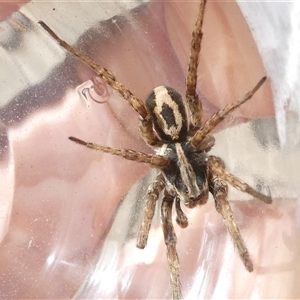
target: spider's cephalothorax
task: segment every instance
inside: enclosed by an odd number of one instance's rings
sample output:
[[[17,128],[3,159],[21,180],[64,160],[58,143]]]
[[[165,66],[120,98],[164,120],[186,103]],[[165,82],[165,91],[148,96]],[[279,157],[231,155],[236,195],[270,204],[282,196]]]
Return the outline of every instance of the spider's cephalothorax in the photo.
[[[197,78],[197,69],[202,37],[202,27],[206,0],[201,0],[197,20],[192,35],[191,50],[186,81],[186,94],[187,110],[181,96],[172,88],[161,86],[154,89],[148,97],[145,104],[128,90],[112,73],[98,65],[86,55],[80,52],[62,40],[44,23],[39,22],[59,44],[78,57],[95,71],[105,82],[118,91],[140,116],[140,126],[141,136],[148,145],[154,148],[156,154],[147,154],[127,149],[117,149],[83,141],[74,137],[69,137],[72,141],[89,148],[120,156],[130,160],[146,163],[159,170],[156,180],[148,188],[143,218],[137,241],[137,247],[142,248],[146,246],[149,232],[156,205],[159,195],[163,192],[161,207],[161,217],[170,273],[170,281],[173,299],[179,299],[181,295],[181,286],[179,272],[179,262],[176,247],[177,240],[172,221],[172,209],[174,204],[176,215],[176,221],[182,229],[188,225],[188,220],[181,208],[181,203],[190,208],[206,203],[209,192],[213,195],[216,209],[221,215],[243,262],[249,272],[253,271],[253,265],[249,254],[234,218],[227,198],[228,184],[266,203],[272,203],[271,197],[253,189],[249,185],[225,170],[223,159],[207,154],[214,144],[214,139],[210,132],[232,111],[250,99],[265,81],[266,77],[262,78],[251,91],[245,94],[240,100],[228,105],[202,124],[202,106],[196,90]],[[189,116],[189,127],[188,122],[187,111]]]
[[[183,203],[190,208],[192,208],[198,204],[205,204],[208,198],[208,165],[207,167],[208,157],[206,152],[202,150],[200,151],[196,149],[186,140],[181,142],[171,143],[162,148],[160,154],[170,159],[170,165],[162,169],[162,173],[164,174],[169,190],[177,194]]]

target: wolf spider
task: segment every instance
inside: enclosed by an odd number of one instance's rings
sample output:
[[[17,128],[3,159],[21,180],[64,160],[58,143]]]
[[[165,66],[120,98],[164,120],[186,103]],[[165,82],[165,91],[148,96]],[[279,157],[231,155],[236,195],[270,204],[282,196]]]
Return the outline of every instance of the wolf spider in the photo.
[[[90,67],[108,84],[120,93],[129,104],[140,115],[140,132],[144,141],[153,148],[156,154],[147,154],[127,149],[116,149],[84,141],[75,137],[69,137],[70,140],[86,147],[115,155],[121,156],[129,160],[145,163],[159,170],[156,180],[148,187],[144,214],[137,241],[137,248],[145,248],[157,200],[162,192],[161,216],[164,238],[167,250],[167,258],[170,270],[170,281],[173,299],[179,299],[181,295],[181,286],[179,272],[179,262],[176,247],[177,240],[172,221],[172,208],[175,203],[176,221],[180,227],[184,228],[188,226],[188,220],[181,208],[181,203],[190,208],[205,204],[208,199],[209,192],[213,195],[216,209],[221,215],[243,262],[249,272],[253,271],[253,265],[249,254],[234,218],[230,205],[227,199],[228,189],[227,183],[240,190],[268,204],[272,202],[271,197],[253,189],[247,184],[225,170],[225,165],[222,159],[208,154],[215,142],[214,138],[210,133],[229,113],[250,99],[266,80],[265,76],[256,84],[254,88],[237,101],[228,105],[202,124],[202,105],[196,92],[197,70],[202,38],[202,29],[206,0],[201,0],[200,6],[195,26],[192,35],[191,49],[186,80],[186,108],[181,95],[172,88],[163,86],[156,87],[149,95],[144,103],[134,95],[109,71],[98,65],[88,57],[63,41],[44,23],[40,21],[41,26],[63,47],[75,55]],[[188,121],[187,110],[189,114],[189,123]]]

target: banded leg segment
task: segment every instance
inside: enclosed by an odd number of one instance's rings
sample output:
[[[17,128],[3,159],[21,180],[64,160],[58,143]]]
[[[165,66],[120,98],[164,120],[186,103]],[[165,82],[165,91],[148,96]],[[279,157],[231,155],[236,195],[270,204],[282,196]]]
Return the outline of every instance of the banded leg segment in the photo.
[[[232,211],[228,200],[227,199],[228,191],[228,187],[226,183],[220,178],[214,177],[211,181],[210,187],[210,191],[213,195],[215,202],[216,209],[222,216],[225,225],[228,231],[232,238],[233,242],[235,246],[238,250],[240,256],[246,268],[249,272],[253,272],[253,265],[249,253],[233,216],[233,212]]]
[[[162,224],[164,236],[165,243],[167,248],[167,259],[170,271],[170,283],[172,291],[172,299],[182,299],[181,291],[181,287],[179,269],[179,261],[177,252],[176,248],[177,238],[174,229],[172,221],[172,209],[174,201],[174,196],[171,196],[169,193],[165,192],[165,195],[162,201],[161,212]]]
[[[155,181],[148,188],[146,201],[142,223],[138,234],[137,243],[137,247],[141,249],[144,249],[147,243],[149,233],[152,221],[155,211],[156,203],[159,197],[160,192],[165,188],[165,182],[162,174],[160,173],[157,177]]]
[[[253,96],[266,80],[266,77],[263,77],[255,86],[252,90],[247,93],[240,99],[239,100],[228,105],[223,109],[216,113],[209,119],[204,123],[202,127],[198,130],[192,138],[191,140],[191,144],[195,147],[199,146],[206,136],[225,118],[229,113],[237,108],[241,105],[243,104],[253,97]]]
[[[162,156],[152,154],[148,154],[128,149],[119,149],[108,147],[103,146],[93,143],[84,141],[74,137],[69,137],[70,140],[78,144],[86,147],[91,149],[98,150],[103,152],[112,154],[113,155],[120,156],[128,160],[144,163],[151,165],[152,167],[161,168],[165,167],[169,165],[170,161],[169,159]]]
[[[237,189],[243,192],[247,193],[260,200],[266,203],[267,204],[271,204],[272,200],[271,196],[267,195],[265,195],[254,189],[246,183],[230,173],[225,170],[225,165],[222,159],[218,157],[214,156],[209,156],[209,158],[208,162],[212,173],[216,176],[222,179],[230,184]]]
[[[201,43],[203,34],[202,29],[206,0],[201,0],[200,6],[196,23],[192,34],[191,49],[190,57],[189,61],[188,70],[186,81],[186,99],[189,107],[191,122],[191,131],[192,131],[201,126],[201,121],[203,113],[202,108],[202,104],[196,91],[197,81],[197,71],[199,59],[199,56],[201,48]]]
[[[149,115],[143,102],[138,98],[128,89],[119,81],[116,78],[111,72],[104,68],[100,66],[85,54],[79,51],[61,39],[54,33],[52,29],[42,21],[39,21],[39,23],[58,43],[61,46],[76,56],[92,69],[108,84],[114,89],[118,91],[129,103],[138,114],[144,119],[149,118]]]

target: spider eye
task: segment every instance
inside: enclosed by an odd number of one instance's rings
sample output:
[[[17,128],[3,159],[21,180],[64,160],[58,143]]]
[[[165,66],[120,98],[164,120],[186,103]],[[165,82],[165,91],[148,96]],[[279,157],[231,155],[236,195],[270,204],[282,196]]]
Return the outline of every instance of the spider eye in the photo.
[[[181,95],[176,91],[169,87],[159,86],[152,91],[149,95],[146,100],[146,106],[153,120],[154,128],[157,133],[161,139],[168,141],[177,141],[182,139],[186,136],[187,132],[187,119],[185,107],[183,103]]]

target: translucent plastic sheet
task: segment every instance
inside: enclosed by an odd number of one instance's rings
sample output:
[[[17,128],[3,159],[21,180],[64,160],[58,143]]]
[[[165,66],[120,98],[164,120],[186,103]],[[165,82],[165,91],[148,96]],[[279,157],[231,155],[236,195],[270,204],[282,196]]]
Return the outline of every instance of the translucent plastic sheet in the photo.
[[[172,86],[184,95],[186,68],[192,29],[198,7],[197,2],[134,2],[125,3],[119,2],[66,2],[28,3],[1,22],[0,91],[1,149],[0,216],[0,299],[14,299],[18,298],[139,299],[170,299],[169,277],[158,207],[146,249],[140,250],[135,247],[137,231],[140,225],[146,189],[155,177],[155,172],[143,165],[80,147],[68,140],[68,136],[74,136],[108,146],[151,152],[139,137],[137,115],[119,95],[95,76],[93,72],[71,55],[62,50],[36,22],[42,19],[59,35],[111,71],[140,98],[144,99],[154,86],[163,85]],[[209,2],[206,13],[198,82],[206,119],[220,108],[242,96],[265,74],[270,78],[253,100],[229,117],[215,135],[217,142],[212,152],[225,160],[228,170],[262,191],[269,185],[274,201],[270,206],[232,189],[229,195],[237,222],[254,263],[254,273],[246,272],[211,198],[205,206],[186,211],[190,225],[185,229],[175,228],[177,234],[183,294],[186,299],[217,298],[298,298],[300,294],[297,276],[299,271],[298,254],[300,250],[299,213],[299,124],[296,100],[299,94],[295,81],[286,74],[297,74],[298,69],[293,65],[293,72],[276,72],[284,63],[286,58],[276,42],[263,48],[267,43],[268,35],[259,36],[251,21],[255,16],[268,21],[269,36],[278,43],[285,36],[287,48],[292,51],[297,10],[294,4],[285,3],[277,7],[248,2],[240,5],[257,40],[256,43],[236,2]],[[285,15],[273,27],[269,25],[279,15],[278,10]],[[278,84],[282,82],[290,93],[283,93]],[[274,62],[267,57],[266,48],[274,54]],[[7,4],[2,2],[2,13]]]

